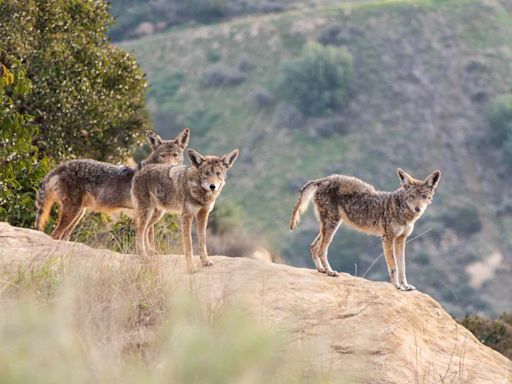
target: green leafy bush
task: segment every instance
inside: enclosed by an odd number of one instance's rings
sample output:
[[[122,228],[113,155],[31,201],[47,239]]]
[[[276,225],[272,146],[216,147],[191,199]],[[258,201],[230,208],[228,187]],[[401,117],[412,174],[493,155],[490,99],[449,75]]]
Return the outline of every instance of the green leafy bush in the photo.
[[[349,99],[350,83],[352,68],[352,56],[344,49],[332,47],[324,47],[318,44],[308,44],[299,57],[285,62],[281,66],[277,82],[277,91],[281,98],[293,104],[307,116],[321,116],[332,112],[343,107]]]
[[[181,12],[185,18],[195,19],[201,22],[212,22],[220,19],[228,15],[229,10],[227,0],[186,0],[181,3]]]
[[[48,170],[50,163],[48,159],[39,157],[38,148],[32,144],[32,137],[37,134],[38,128],[29,114],[20,112],[30,90],[31,84],[19,62],[18,62],[9,69],[2,63],[0,73],[0,118],[0,221],[7,221],[14,225],[23,226],[30,226],[34,220],[35,211],[34,207],[35,189]]]
[[[94,213],[90,213],[81,221],[72,235],[72,240],[84,243],[96,248],[106,248],[121,253],[135,253],[135,229],[133,224],[133,220],[125,215],[122,215],[118,220],[114,220],[106,215]],[[179,223],[176,215],[165,215],[155,226],[155,247],[163,254],[173,254],[182,252],[181,241],[181,233],[179,230]]]
[[[441,218],[442,221],[445,227],[454,230],[459,236],[469,236],[480,231],[482,227],[482,224],[476,208],[471,206],[462,206],[460,207],[451,207]]]
[[[0,61],[8,66],[20,60],[33,87],[23,104],[23,109],[34,117],[34,123],[39,127],[32,140],[42,155],[46,155],[58,161],[74,156],[89,157],[101,160],[118,160],[128,155],[134,144],[141,142],[145,130],[148,126],[148,118],[144,104],[146,81],[133,56],[110,44],[106,34],[113,20],[109,14],[107,2],[90,0],[45,0],[30,2],[7,0],[0,3]]]
[[[462,325],[468,329],[484,344],[494,349],[512,360],[512,313],[503,313],[498,320],[493,320],[484,318],[477,316],[467,316],[463,319],[459,321]]]
[[[491,135],[491,139],[493,143],[501,148],[505,156],[505,160],[510,164],[512,164],[512,94],[507,94],[496,97],[490,104],[488,115],[488,120],[492,130]]]
[[[246,76],[237,69],[227,67],[222,65],[216,64],[205,69],[201,76],[200,85],[205,88],[231,86],[235,86],[240,84],[246,80]]]

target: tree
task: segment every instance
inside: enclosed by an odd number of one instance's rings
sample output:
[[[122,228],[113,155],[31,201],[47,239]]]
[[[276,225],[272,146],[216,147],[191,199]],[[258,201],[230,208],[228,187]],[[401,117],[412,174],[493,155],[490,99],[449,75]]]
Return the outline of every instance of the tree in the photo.
[[[148,118],[144,104],[146,81],[133,56],[110,44],[106,34],[112,22],[106,2],[94,0],[49,0],[27,1],[7,0],[0,3],[0,61],[9,67],[13,60],[21,61],[32,84],[32,91],[28,95],[22,108],[34,116],[34,123],[39,127],[33,141],[42,155],[46,155],[58,161],[76,156],[89,157],[101,160],[117,160],[127,155],[136,143],[140,142],[148,125]]]
[[[37,134],[37,127],[33,122],[32,116],[18,111],[30,91],[30,81],[26,79],[24,70],[19,63],[12,65],[11,71],[4,64],[0,65],[0,102],[2,107],[0,111],[0,220],[12,222],[10,224],[29,226],[33,223],[35,210],[34,205],[35,194],[34,190],[49,168],[49,161],[45,158],[40,159],[37,147],[32,144],[32,137]]]

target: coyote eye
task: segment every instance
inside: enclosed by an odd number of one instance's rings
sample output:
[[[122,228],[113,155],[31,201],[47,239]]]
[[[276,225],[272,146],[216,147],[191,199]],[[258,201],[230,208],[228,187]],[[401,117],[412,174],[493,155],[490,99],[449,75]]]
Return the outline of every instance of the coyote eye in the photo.
[[[217,176],[221,176],[221,172],[219,171],[217,171],[216,174]]]
[[[178,157],[178,154],[176,153],[173,154],[174,157]]]

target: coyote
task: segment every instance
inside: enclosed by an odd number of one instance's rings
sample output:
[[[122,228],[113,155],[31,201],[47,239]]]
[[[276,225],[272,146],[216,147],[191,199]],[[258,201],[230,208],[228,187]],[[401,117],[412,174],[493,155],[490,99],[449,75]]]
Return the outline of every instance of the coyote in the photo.
[[[192,219],[196,218],[198,236],[200,247],[200,257],[203,266],[210,266],[214,264],[208,257],[206,245],[206,232],[208,216],[224,186],[227,172],[233,165],[239,153],[238,148],[223,156],[204,156],[189,148],[188,155],[192,164],[172,167],[166,164],[156,164],[146,166],[134,176],[132,187],[132,194],[135,210],[134,218],[136,233],[136,245],[138,253],[145,256],[152,250],[148,233],[148,226],[154,225],[163,215],[167,211],[181,213],[183,247],[188,271],[192,273],[196,270],[192,262],[192,242],[191,233]]]
[[[133,177],[140,167],[155,163],[166,163],[180,166],[183,162],[183,152],[187,145],[190,135],[190,131],[187,127],[173,140],[163,140],[155,133],[148,130],[146,135],[153,152],[135,169],[92,160],[71,160],[56,167],[46,175],[37,194],[36,201],[37,213],[35,223],[36,229],[43,231],[53,205],[56,201],[60,205],[58,223],[52,234],[53,239],[67,240],[87,209],[98,212],[111,213],[117,209],[128,208],[133,208],[130,192]]]
[[[402,187],[392,192],[378,191],[372,186],[357,178],[343,175],[333,175],[323,178],[307,182],[301,189],[299,198],[294,208],[290,226],[291,230],[295,229],[300,219],[300,215],[306,210],[312,198],[316,209],[317,217],[320,223],[320,232],[310,246],[313,261],[318,271],[333,276],[339,275],[329,264],[327,256],[328,248],[338,227],[344,221],[361,231],[381,237],[391,283],[397,288],[404,291],[412,290],[416,287],[407,283],[405,268],[405,250],[406,238],[412,233],[415,223],[422,215],[431,201],[441,176],[441,172],[437,170],[433,172],[423,181],[415,179],[400,168],[397,171]]]

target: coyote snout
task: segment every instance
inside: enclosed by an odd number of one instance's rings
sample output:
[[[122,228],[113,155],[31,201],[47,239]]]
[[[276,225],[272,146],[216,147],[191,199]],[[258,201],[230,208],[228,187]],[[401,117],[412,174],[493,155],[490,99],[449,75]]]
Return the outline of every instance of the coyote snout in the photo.
[[[361,231],[381,237],[391,282],[400,290],[411,290],[416,288],[407,282],[405,268],[405,246],[407,237],[412,233],[415,223],[425,211],[431,201],[441,176],[440,171],[434,171],[425,180],[417,180],[399,168],[397,172],[401,182],[401,187],[393,192],[378,191],[372,186],[354,177],[342,175],[332,175],[328,177],[307,182],[300,190],[300,195],[293,212],[290,227],[293,231],[299,222],[300,216],[307,208],[309,202],[313,199],[320,223],[320,232],[311,245],[311,252],[314,263],[319,271],[335,277],[339,274],[330,267],[327,257],[328,248],[337,230],[343,221]]]

